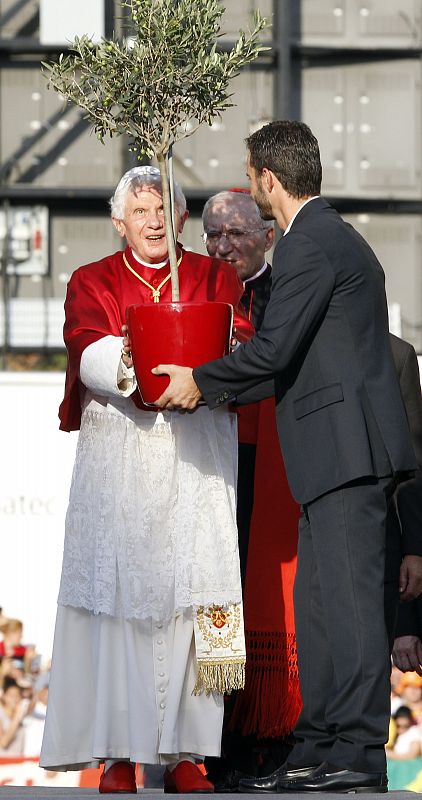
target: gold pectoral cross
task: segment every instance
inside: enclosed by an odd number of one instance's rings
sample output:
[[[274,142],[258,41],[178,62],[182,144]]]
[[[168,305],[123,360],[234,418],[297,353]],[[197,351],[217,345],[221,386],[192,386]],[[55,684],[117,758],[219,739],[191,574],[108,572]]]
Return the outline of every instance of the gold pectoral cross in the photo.
[[[151,290],[152,294],[151,296],[154,303],[159,303],[161,295],[161,290],[165,284],[169,281],[171,275],[170,271],[168,274],[161,282],[157,288],[153,286],[134,270],[128,262],[126,257],[124,253],[122,253],[123,259],[125,265],[134,276],[138,278],[141,282]],[[177,269],[182,261],[182,255],[177,262]]]

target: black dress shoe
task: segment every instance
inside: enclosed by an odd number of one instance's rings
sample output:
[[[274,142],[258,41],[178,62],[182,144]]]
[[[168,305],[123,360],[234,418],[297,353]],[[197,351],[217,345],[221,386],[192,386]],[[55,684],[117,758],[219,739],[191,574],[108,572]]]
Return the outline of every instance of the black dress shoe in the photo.
[[[281,792],[327,792],[350,793],[380,793],[387,792],[388,785],[386,772],[372,773],[358,772],[339,768],[324,762],[307,777],[287,778],[279,780],[277,789]]]
[[[311,766],[299,767],[287,762],[268,776],[258,778],[240,779],[238,787],[238,791],[244,793],[254,793],[258,792],[269,793],[279,791],[278,787],[281,781],[288,781],[297,778],[305,778],[312,774],[317,769],[315,765]]]
[[[214,789],[215,793],[234,793],[238,791],[239,781],[243,779],[248,779],[252,777],[250,773],[243,772],[233,769],[229,769],[215,778],[211,773],[207,773],[207,777],[211,780],[214,785]]]

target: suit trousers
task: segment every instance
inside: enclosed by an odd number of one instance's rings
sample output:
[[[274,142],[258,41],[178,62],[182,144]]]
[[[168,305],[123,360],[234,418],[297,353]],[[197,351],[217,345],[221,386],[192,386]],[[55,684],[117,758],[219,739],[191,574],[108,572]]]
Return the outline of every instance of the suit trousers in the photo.
[[[385,478],[362,478],[324,495],[304,507],[299,526],[298,565],[294,593],[299,669],[303,708],[295,730],[296,742],[288,761],[300,765],[320,764],[323,760],[343,768],[366,772],[380,772],[386,769],[384,745],[387,739],[390,713],[390,666],[388,640],[384,616],[384,580],[387,514],[395,484],[392,476]]]

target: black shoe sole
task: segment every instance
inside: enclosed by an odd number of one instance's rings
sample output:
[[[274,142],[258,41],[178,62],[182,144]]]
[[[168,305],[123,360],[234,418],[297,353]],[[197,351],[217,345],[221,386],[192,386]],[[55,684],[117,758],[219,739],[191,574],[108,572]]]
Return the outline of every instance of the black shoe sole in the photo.
[[[356,787],[351,789],[341,790],[332,790],[341,793],[385,793],[389,790],[387,786],[377,786],[375,787]]]
[[[326,794],[335,793],[341,794],[346,793],[386,793],[389,787],[385,786],[356,787],[344,788],[329,788],[301,789],[296,789],[292,786],[291,788],[277,790],[281,793],[290,793],[303,794],[322,793]]]

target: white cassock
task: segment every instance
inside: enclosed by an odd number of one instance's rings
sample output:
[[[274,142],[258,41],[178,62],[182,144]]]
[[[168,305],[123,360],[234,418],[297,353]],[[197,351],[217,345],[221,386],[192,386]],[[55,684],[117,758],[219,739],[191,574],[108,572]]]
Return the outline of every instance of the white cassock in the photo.
[[[84,349],[79,376],[87,388],[67,513],[63,565],[49,689],[48,708],[40,764],[45,768],[63,770],[95,766],[104,759],[124,759],[148,764],[174,762],[182,754],[219,756],[223,711],[223,696],[215,692],[192,695],[197,675],[193,620],[197,607],[241,602],[235,504],[237,437],[235,416],[225,408],[210,412],[205,406],[190,414],[139,410],[130,398],[135,383],[131,371],[122,376],[120,358],[121,338],[108,335]]]

